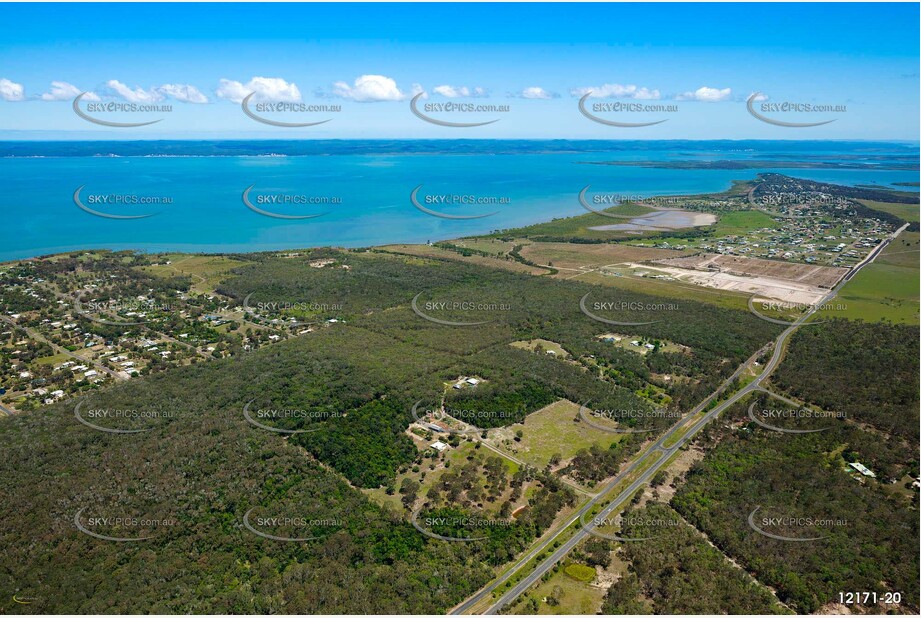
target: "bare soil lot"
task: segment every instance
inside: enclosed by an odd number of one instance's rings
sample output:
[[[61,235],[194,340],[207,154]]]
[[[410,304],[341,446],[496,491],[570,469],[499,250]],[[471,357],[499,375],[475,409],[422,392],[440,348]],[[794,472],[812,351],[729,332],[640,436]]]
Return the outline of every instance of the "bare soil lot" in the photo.
[[[847,273],[848,269],[833,267],[786,262],[748,257],[703,253],[698,255],[652,260],[656,263],[675,267],[720,272],[736,275],[745,275],[790,281],[818,287],[831,288]]]

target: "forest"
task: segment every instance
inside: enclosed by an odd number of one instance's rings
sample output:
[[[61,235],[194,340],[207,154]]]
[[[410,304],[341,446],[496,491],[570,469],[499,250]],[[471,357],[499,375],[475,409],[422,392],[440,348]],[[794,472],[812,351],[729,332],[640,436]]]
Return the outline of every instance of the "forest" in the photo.
[[[853,420],[868,424],[884,433],[893,447],[904,445],[918,458],[919,438],[919,344],[917,327],[836,319],[800,330],[793,336],[787,356],[774,375],[774,379],[781,388],[791,395],[816,404],[824,409],[842,412]]]
[[[416,401],[437,404],[447,389],[446,404],[486,412],[484,427],[514,423],[551,401],[562,397],[600,407],[651,407],[640,394],[662,373],[671,371],[685,379],[659,384],[675,407],[691,405],[775,334],[777,328],[748,314],[684,301],[664,319],[631,328],[637,336],[673,341],[689,348],[685,354],[653,352],[644,357],[597,340],[608,328],[581,313],[578,300],[591,290],[602,300],[661,302],[661,298],[487,269],[464,264],[359,251],[316,250],[296,259],[254,254],[218,287],[238,303],[300,303],[335,303],[342,306],[335,322],[325,321],[308,334],[233,356],[177,367],[86,395],[84,409],[141,411],[139,418],[99,421],[112,428],[145,430],[130,434],[104,433],[76,421],[73,400],[7,419],[0,427],[5,466],[0,476],[7,495],[0,506],[0,533],[7,551],[0,575],[2,589],[42,600],[24,609],[75,613],[138,612],[440,613],[488,581],[491,565],[500,565],[548,526],[555,513],[574,499],[552,476],[537,477],[527,497],[532,509],[514,526],[491,530],[488,542],[450,543],[424,537],[402,516],[367,499],[356,489],[386,486],[420,455],[406,433]],[[317,539],[303,543],[272,541],[251,533],[242,522],[252,508],[258,513],[338,522],[308,531]],[[84,517],[127,516],[174,523],[146,528],[106,527],[99,532],[116,537],[150,536],[144,541],[112,543],[83,534],[74,526],[74,517],[85,510]],[[437,313],[439,319],[487,322],[474,328],[444,326],[420,317],[409,305],[420,292],[420,302],[473,301],[489,308],[473,313],[463,308]],[[573,463],[579,475],[596,476],[615,472],[624,453],[637,445],[625,440],[612,465],[609,455],[589,452]],[[537,338],[559,342],[573,357],[568,361],[511,347],[512,342]],[[251,425],[242,412],[246,407],[282,412],[262,421],[279,429],[306,431],[288,436]],[[445,387],[465,374],[482,377],[480,387],[458,391]],[[669,423],[665,417],[644,417],[636,426],[662,430]],[[441,501],[426,509],[470,509]],[[320,269],[308,260],[334,260]]]
[[[725,423],[709,426],[696,440],[708,450],[704,458],[692,467],[670,504],[722,551],[777,591],[778,598],[797,612],[811,613],[836,600],[840,590],[899,591],[906,603],[902,611],[917,612],[919,597],[919,574],[916,560],[919,525],[917,492],[906,487],[912,478],[904,477],[896,483],[862,476],[847,465],[858,460],[871,469],[882,469],[881,462],[886,460],[893,469],[910,470],[916,475],[917,463],[907,450],[894,455],[877,439],[878,434],[846,419],[833,421],[814,419],[798,428],[824,429],[812,433],[790,434],[767,430],[750,421],[747,411],[750,402],[744,401],[730,410]],[[764,536],[751,528],[747,519],[758,508],[767,517],[781,517],[805,524],[789,524],[767,532],[791,538],[821,538],[817,541],[790,542]],[[755,401],[756,406],[777,406],[764,398]]]
[[[652,502],[640,508],[633,508],[623,513],[625,524],[621,531],[622,536],[648,540],[622,543],[619,552],[629,566],[629,571],[608,590],[602,610],[606,614],[745,614],[765,614],[786,613],[770,592],[741,569],[731,564],[721,552],[709,545],[704,537],[664,503]],[[641,525],[646,522],[655,522],[657,526]]]

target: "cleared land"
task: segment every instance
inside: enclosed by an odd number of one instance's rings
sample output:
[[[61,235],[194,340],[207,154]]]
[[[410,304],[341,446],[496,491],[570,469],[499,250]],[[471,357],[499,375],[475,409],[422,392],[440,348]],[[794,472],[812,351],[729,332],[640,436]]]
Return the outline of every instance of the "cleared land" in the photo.
[[[564,615],[576,613],[590,615],[599,613],[607,588],[595,582],[580,581],[566,573],[565,568],[560,568],[550,576],[548,580],[540,583],[527,593],[522,602],[516,605],[509,613],[513,614]]]
[[[611,264],[669,258],[686,255],[691,252],[663,249],[639,247],[622,244],[583,244],[552,242],[535,242],[527,245],[521,249],[521,255],[528,260],[540,264],[550,264],[561,271],[555,276],[564,277],[571,276],[573,270],[586,270]]]
[[[473,237],[458,239],[450,242],[458,246],[498,255],[505,255],[515,247],[517,243],[514,241],[510,241],[493,238],[488,238]]]
[[[893,214],[907,221],[919,221],[919,206],[915,204],[896,203],[865,200],[857,200],[861,203],[872,209],[881,211]]]
[[[866,266],[843,288],[839,296],[839,302],[846,304],[846,309],[840,313],[844,317],[872,321],[889,320],[895,323],[919,324],[921,287],[919,283],[919,232],[904,232],[889,245],[873,263]]]
[[[631,219],[627,222],[592,227],[588,229],[596,231],[622,230],[627,231],[650,231],[673,230],[695,227],[703,227],[713,225],[717,219],[716,215],[708,213],[698,213],[680,210],[658,210],[643,216]]]
[[[406,479],[410,479],[420,483],[418,495],[425,496],[429,489],[436,484],[444,472],[451,467],[458,468],[478,453],[486,457],[495,454],[485,449],[476,449],[477,445],[470,441],[462,441],[458,447],[449,447],[438,459],[426,459],[423,464],[397,474],[392,487],[398,490]],[[392,507],[396,511],[408,516],[409,512],[403,505],[399,491],[388,494],[387,488],[381,487],[373,489],[361,488],[361,492],[380,504]],[[421,451],[435,453],[430,445],[437,440],[443,439],[444,435],[434,435],[430,438],[425,438],[413,432],[411,426],[407,433]],[[513,475],[518,468],[517,464],[503,457],[509,476]]]
[[[218,285],[227,279],[231,274],[231,270],[245,265],[249,262],[218,255],[200,255],[172,254],[168,256],[169,264],[159,264],[140,268],[147,273],[164,277],[172,277],[178,275],[185,275],[191,277],[193,290],[200,293],[213,293]]]
[[[715,234],[721,236],[733,234],[743,234],[750,231],[765,228],[776,228],[780,227],[777,221],[764,212],[758,211],[737,211],[725,213],[720,215],[715,227]]]
[[[510,345],[515,348],[526,349],[532,351],[536,351],[539,345],[546,353],[552,352],[559,358],[567,358],[571,355],[563,348],[558,343],[544,339],[535,339],[533,340],[512,342]]]
[[[555,453],[561,456],[561,463],[568,462],[580,449],[587,448],[596,443],[605,448],[623,438],[625,434],[608,433],[594,428],[586,423],[576,421],[579,415],[580,406],[563,398],[527,416],[523,424],[516,424],[509,427],[492,430],[487,442],[505,452],[538,468],[544,468]],[[520,441],[515,441],[515,433],[519,429],[523,434]]]
[[[642,274],[648,277],[667,277],[702,286],[723,290],[741,292],[747,295],[757,295],[792,303],[807,304],[818,302],[828,291],[808,284],[768,277],[737,275],[720,272],[705,271],[663,266],[654,266],[646,264],[629,264],[630,268],[634,269],[634,274]]]
[[[596,338],[618,347],[638,354],[645,355],[651,350],[645,346],[646,343],[652,345],[653,339],[642,336],[618,333],[605,333],[596,337]],[[689,348],[674,343],[666,340],[657,339],[659,349],[664,352],[671,352],[676,353],[689,351]],[[640,345],[633,345],[633,341],[637,341]]]
[[[457,252],[428,245],[388,245],[378,248],[382,251],[420,257],[451,260],[506,270],[536,275],[546,274],[547,270],[526,265],[509,258],[495,258],[476,255],[465,256]]]
[[[574,280],[618,288],[633,292],[640,292],[665,298],[682,298],[691,301],[703,302],[720,307],[743,310],[747,310],[748,294],[726,290],[707,288],[691,283],[685,283],[675,280],[651,279],[633,276],[632,270],[625,268],[605,268],[589,271],[575,275]]]
[[[702,253],[694,256],[653,259],[653,263],[697,270],[713,271],[745,276],[746,275],[798,282],[813,286],[832,288],[849,270],[842,268],[737,256],[708,253]]]

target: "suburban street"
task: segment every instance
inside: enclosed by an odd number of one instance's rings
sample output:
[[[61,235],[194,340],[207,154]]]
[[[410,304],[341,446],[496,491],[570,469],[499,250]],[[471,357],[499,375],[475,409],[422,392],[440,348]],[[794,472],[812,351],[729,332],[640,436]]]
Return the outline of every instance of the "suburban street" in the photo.
[[[586,503],[565,526],[536,545],[511,568],[467,600],[452,610],[451,614],[462,614],[469,611],[489,595],[512,578],[537,555],[548,547],[576,521],[592,510],[597,504],[605,502],[620,483],[657,452],[661,455],[636,480],[612,499],[598,514],[597,518],[607,518],[613,514],[658,471],[667,466],[670,456],[687,443],[702,429],[722,412],[755,391],[764,390],[761,385],[779,365],[783,357],[786,342],[821,306],[834,298],[848,281],[861,269],[872,262],[907,226],[907,224],[897,230],[848,272],[823,299],[779,334],[773,343],[773,353],[760,374],[751,382],[695,421],[695,417],[716,397],[754,362],[764,348],[751,357],[713,393],[675,424],[620,473],[594,498]],[[590,534],[584,526],[537,566],[533,571],[503,595],[483,613],[495,614],[527,590]],[[664,447],[673,435],[684,430],[690,424],[694,424],[669,447]]]
[[[17,328],[21,328],[31,337],[37,341],[48,344],[57,354],[62,354],[74,359],[82,363],[89,363],[96,369],[109,375],[117,381],[127,379],[125,376],[113,371],[97,361],[91,360],[80,356],[50,341],[36,330],[31,328],[18,325],[15,321],[5,316],[0,316],[2,320]]]

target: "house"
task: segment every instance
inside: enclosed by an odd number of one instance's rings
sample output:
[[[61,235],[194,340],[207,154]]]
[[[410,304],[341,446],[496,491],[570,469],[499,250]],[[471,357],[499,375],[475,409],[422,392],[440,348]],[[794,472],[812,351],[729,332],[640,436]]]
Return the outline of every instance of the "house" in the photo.
[[[98,375],[98,372],[95,370],[89,370],[84,373],[84,377],[89,378],[94,377]]]
[[[444,452],[442,451],[446,450],[448,445],[440,441],[436,441],[429,446],[439,452]]]
[[[652,350],[656,347],[652,344],[647,343],[647,344],[644,345],[645,348],[649,350]]]
[[[639,347],[641,342],[637,340],[635,340],[630,342],[632,346],[634,346]]]
[[[868,477],[872,478],[876,478],[875,473],[870,470],[862,464],[858,462],[849,463],[849,466],[856,470],[861,474]]]
[[[474,386],[478,385],[480,382],[480,380],[476,378],[468,378],[464,381],[469,385]]]
[[[442,433],[446,432],[451,429],[448,424],[443,421],[435,419],[433,419],[425,423],[424,423],[427,428],[434,431]]]

